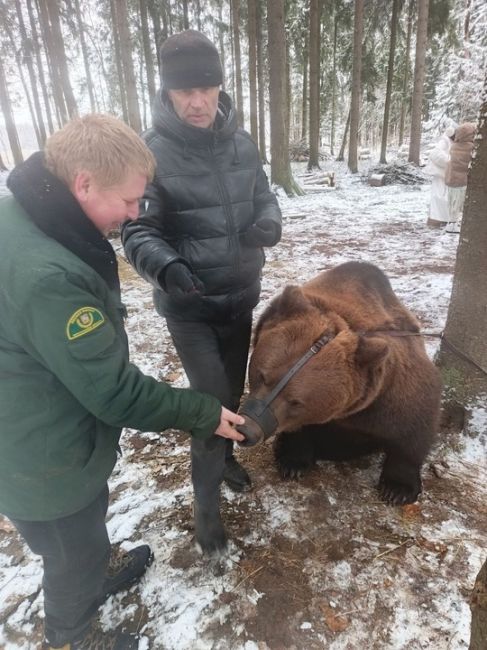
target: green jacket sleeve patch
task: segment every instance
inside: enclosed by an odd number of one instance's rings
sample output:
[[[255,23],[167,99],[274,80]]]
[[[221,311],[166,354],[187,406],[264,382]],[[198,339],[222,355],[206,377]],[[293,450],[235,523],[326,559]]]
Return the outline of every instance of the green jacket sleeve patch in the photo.
[[[69,318],[66,328],[66,332],[68,340],[73,340],[91,332],[102,325],[106,321],[101,311],[93,307],[86,306],[79,309]]]

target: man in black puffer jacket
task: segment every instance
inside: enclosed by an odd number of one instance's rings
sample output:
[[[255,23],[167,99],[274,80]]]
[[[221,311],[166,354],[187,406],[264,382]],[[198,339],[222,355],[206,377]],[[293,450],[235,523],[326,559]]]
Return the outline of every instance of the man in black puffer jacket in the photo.
[[[237,410],[243,390],[252,323],[252,311],[259,299],[262,268],[265,260],[263,247],[276,245],[281,237],[281,213],[261,165],[257,148],[248,133],[237,127],[236,114],[229,97],[219,90],[223,74],[217,49],[202,33],[190,30],[169,37],[160,49],[162,86],[153,109],[153,127],[142,136],[156,158],[157,166],[154,182],[148,186],[141,204],[141,214],[138,220],[124,225],[122,237],[127,257],[139,274],[153,285],[155,309],[164,317],[192,388],[214,394],[226,407]],[[210,553],[225,548],[226,538],[219,511],[219,490],[222,479],[237,492],[250,489],[250,477],[233,456],[233,444],[223,441],[199,442],[194,440],[191,445],[196,539],[203,550]]]

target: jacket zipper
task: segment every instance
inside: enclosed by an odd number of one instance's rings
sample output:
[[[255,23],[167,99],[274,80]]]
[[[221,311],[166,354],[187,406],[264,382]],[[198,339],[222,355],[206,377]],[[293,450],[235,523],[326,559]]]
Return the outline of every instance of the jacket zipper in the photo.
[[[221,176],[220,171],[216,163],[213,145],[209,145],[210,160],[212,168],[214,169],[216,181],[222,201],[222,204],[224,209],[227,227],[227,231],[233,256],[233,262],[232,267],[235,274],[235,279],[238,278],[240,267],[238,251],[236,244],[236,237],[237,233],[231,207],[230,197]]]

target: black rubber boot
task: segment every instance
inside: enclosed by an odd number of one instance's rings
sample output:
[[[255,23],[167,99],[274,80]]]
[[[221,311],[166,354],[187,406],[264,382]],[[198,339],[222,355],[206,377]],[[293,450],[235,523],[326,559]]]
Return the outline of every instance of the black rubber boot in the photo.
[[[124,551],[117,547],[112,547],[110,559],[107,574],[103,588],[105,599],[121,590],[128,589],[142,577],[146,570],[152,563],[154,556],[148,545],[141,545],[128,551]]]

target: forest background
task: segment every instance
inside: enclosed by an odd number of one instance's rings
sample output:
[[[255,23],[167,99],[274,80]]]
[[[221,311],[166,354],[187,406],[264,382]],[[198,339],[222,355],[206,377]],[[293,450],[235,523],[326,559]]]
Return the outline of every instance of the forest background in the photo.
[[[139,132],[151,125],[150,107],[159,84],[157,46],[171,34],[189,28],[201,30],[218,46],[225,69],[223,86],[234,99],[241,125],[251,132],[265,162],[272,157],[272,181],[284,187],[289,194],[300,190],[291,175],[289,160],[307,158],[310,167],[317,167],[324,156],[346,157],[351,171],[356,173],[362,149],[380,150],[381,163],[401,149],[411,162],[419,164],[421,137],[435,137],[450,122],[475,121],[480,104],[487,49],[487,4],[481,0],[184,0],[0,0],[0,107],[4,122],[0,129],[1,164],[9,167],[43,145],[46,136],[75,115],[93,111],[117,114]]]

